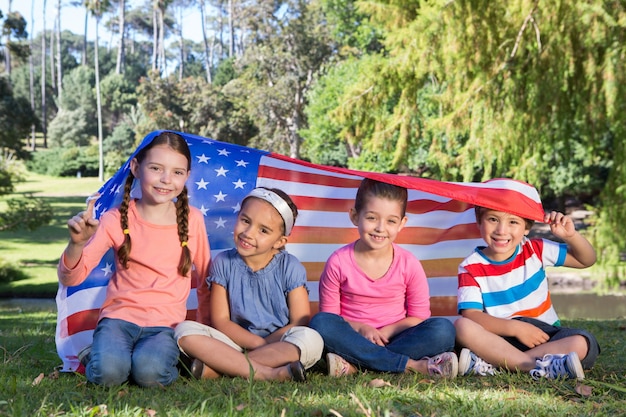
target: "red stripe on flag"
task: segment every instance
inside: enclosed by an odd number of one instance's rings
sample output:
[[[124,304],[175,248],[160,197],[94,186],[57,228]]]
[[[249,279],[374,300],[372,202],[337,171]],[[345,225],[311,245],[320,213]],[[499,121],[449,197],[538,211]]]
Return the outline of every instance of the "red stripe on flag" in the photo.
[[[457,308],[457,296],[440,296],[438,297],[431,297],[430,300],[431,308],[431,312],[432,316],[454,316],[458,315]]]
[[[258,178],[264,178],[285,181],[297,182],[305,184],[315,184],[315,185],[352,188],[358,188],[361,182],[361,179],[356,179],[342,178],[321,174],[289,170],[266,165],[259,165]],[[300,164],[294,160],[292,162]]]
[[[407,227],[400,232],[395,240],[396,244],[407,244],[428,245],[440,242],[451,241],[465,239],[471,239],[480,238],[480,233],[475,223],[470,224],[462,224],[453,226],[447,229],[420,227]]]
[[[63,334],[60,336],[64,337],[88,330],[93,330],[96,326],[98,320],[100,309],[92,309],[80,311],[76,313],[69,315],[65,320],[68,325],[63,327],[67,329],[67,334]]]

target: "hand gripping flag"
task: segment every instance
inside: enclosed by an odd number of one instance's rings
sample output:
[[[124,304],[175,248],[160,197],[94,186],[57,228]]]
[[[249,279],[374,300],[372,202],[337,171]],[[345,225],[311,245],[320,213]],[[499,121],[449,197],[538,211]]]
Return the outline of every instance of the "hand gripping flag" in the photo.
[[[313,312],[317,312],[318,280],[326,260],[334,250],[357,239],[358,234],[348,215],[361,180],[366,177],[408,188],[407,224],[395,242],[413,253],[421,262],[428,277],[433,315],[453,318],[456,314],[457,272],[459,263],[478,245],[484,244],[476,225],[473,206],[478,205],[512,213],[528,219],[542,221],[544,212],[536,189],[528,184],[510,179],[497,179],[482,183],[453,183],[399,175],[368,172],[318,165],[268,152],[217,141],[176,131],[187,140],[192,154],[192,170],[187,184],[191,204],[203,212],[212,255],[233,246],[232,230],[242,199],[255,187],[279,188],[290,195],[298,208],[299,214],[286,249],[300,260],[306,268]],[[56,335],[57,351],[63,362],[63,371],[75,371],[78,367],[77,352],[90,343],[109,279],[114,271],[114,255],[111,249],[83,283],[72,288],[60,285],[56,298],[58,313]],[[100,188],[94,214],[97,218],[108,209],[119,205],[125,180],[129,172],[129,161],[161,131],[148,134],[122,168]],[[188,317],[194,319],[197,306],[196,291],[193,287],[187,303]]]

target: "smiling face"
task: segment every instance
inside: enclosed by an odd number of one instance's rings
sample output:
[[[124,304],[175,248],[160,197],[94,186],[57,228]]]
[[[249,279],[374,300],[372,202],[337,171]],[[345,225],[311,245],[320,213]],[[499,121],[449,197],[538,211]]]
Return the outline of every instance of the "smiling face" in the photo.
[[[131,161],[131,170],[133,174],[140,182],[142,197],[142,202],[152,205],[156,205],[169,203],[181,193],[189,176],[189,172],[188,166],[189,162],[185,156],[166,145],[157,145],[148,150],[144,157],[140,163],[136,158]]]
[[[350,213],[350,218],[354,225],[358,227],[360,238],[359,240],[360,244],[371,250],[390,249],[392,243],[406,223],[407,219],[403,214],[403,205],[401,201],[395,200],[369,195],[361,209],[357,213],[356,209],[352,209]]]
[[[518,245],[529,232],[527,228],[526,221],[521,217],[511,214],[494,210],[485,210],[478,221],[478,224],[481,235],[487,244],[487,248],[483,250],[484,255],[497,262],[504,261],[510,258],[514,253]]]
[[[266,266],[272,258],[276,252],[286,244],[287,239],[284,235],[284,222],[281,216],[275,208],[269,202],[253,197],[246,199],[237,218],[237,222],[234,229],[234,234],[235,244],[238,252],[245,262],[252,270],[256,271]]]

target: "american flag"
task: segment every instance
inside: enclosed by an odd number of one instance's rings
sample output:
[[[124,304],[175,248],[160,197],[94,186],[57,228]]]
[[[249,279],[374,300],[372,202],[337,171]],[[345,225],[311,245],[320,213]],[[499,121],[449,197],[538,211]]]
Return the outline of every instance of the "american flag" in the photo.
[[[395,242],[412,252],[422,263],[428,277],[433,315],[453,318],[456,314],[457,266],[477,245],[484,244],[478,233],[473,208],[474,204],[510,212],[530,219],[542,221],[544,212],[536,189],[528,184],[508,179],[497,179],[482,183],[453,183],[399,175],[357,171],[313,164],[274,153],[221,142],[177,131],[189,144],[193,159],[190,177],[187,183],[191,204],[200,209],[204,215],[212,256],[233,246],[233,226],[243,198],[255,187],[279,188],[290,195],[298,207],[299,214],[286,249],[300,260],[307,270],[312,309],[317,312],[318,280],[326,260],[333,251],[359,237],[348,216],[361,180],[366,177],[406,187],[409,191],[408,222]],[[82,285],[71,287],[60,286],[56,298],[58,312],[56,334],[57,351],[63,362],[63,371],[76,371],[79,365],[76,354],[90,342],[109,279],[114,271],[113,251],[109,251]],[[95,209],[95,217],[120,204],[124,182],[129,172],[129,161],[161,131],[148,134],[121,169],[101,187]],[[193,287],[187,303],[189,318],[194,318],[197,305],[196,291]]]

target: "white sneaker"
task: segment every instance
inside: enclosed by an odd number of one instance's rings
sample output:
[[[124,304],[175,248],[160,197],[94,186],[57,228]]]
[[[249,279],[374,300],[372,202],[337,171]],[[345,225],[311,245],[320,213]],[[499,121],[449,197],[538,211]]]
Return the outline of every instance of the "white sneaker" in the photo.
[[[567,355],[561,354],[547,354],[541,359],[537,359],[536,364],[537,364],[536,368],[530,371],[531,376],[537,380],[541,378],[555,379],[562,378],[577,379],[581,380],[584,379],[584,372],[579,358],[576,352],[571,352]]]
[[[349,374],[350,364],[344,359],[340,356],[331,352],[326,355],[326,359],[328,370],[328,375],[332,377],[341,377]]]
[[[454,352],[444,352],[431,358],[429,357],[423,358],[428,360],[428,369],[429,375],[433,376],[437,376],[445,378],[455,378],[458,373],[458,358]]]
[[[459,375],[464,376],[475,374],[481,376],[494,376],[500,372],[495,367],[478,356],[468,348],[463,348],[460,353],[459,358]]]

